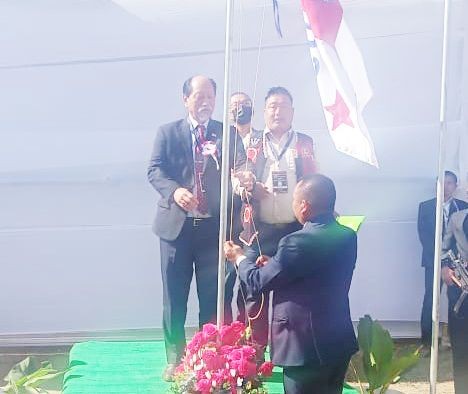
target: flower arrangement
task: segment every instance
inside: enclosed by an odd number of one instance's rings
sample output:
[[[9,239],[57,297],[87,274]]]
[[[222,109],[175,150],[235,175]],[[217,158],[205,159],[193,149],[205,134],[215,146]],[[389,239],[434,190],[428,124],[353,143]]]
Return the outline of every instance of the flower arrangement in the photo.
[[[182,394],[201,394],[216,393],[237,394],[241,393],[256,394],[266,394],[267,390],[263,385],[263,379],[272,375],[273,366],[272,362],[264,362],[258,365],[256,361],[257,348],[255,344],[249,341],[250,331],[243,323],[235,321],[230,325],[224,325],[219,330],[215,324],[205,324],[202,330],[196,333],[186,347],[184,356],[181,363],[177,368],[170,392]]]

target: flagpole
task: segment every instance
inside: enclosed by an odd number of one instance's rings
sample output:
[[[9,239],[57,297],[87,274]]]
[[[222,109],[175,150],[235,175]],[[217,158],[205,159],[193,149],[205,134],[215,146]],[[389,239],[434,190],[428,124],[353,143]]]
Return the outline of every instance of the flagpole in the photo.
[[[224,243],[226,239],[227,223],[228,192],[230,179],[229,158],[230,125],[229,112],[230,88],[231,55],[232,37],[232,27],[233,17],[232,12],[234,0],[226,0],[226,19],[225,42],[224,77],[224,97],[223,128],[222,151],[221,186],[219,237],[218,270],[218,274],[217,325],[219,329],[224,321],[225,274],[225,268]]]
[[[440,122],[439,145],[439,155],[437,187],[436,221],[434,251],[434,270],[432,320],[432,338],[430,368],[430,394],[436,394],[437,388],[438,364],[438,346],[440,305],[439,301],[440,295],[440,284],[442,232],[444,185],[445,145],[446,123],[447,78],[447,61],[450,0],[444,0],[444,15],[443,36],[442,59],[440,102]]]

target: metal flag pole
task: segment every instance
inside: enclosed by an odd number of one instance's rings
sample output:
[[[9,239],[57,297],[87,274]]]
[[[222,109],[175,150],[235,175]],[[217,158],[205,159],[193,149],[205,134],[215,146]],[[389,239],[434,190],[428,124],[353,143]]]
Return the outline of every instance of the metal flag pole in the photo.
[[[450,0],[444,0],[444,18],[443,37],[442,60],[440,103],[440,122],[439,145],[439,156],[437,186],[436,223],[435,233],[434,256],[433,307],[432,308],[432,338],[430,368],[430,394],[436,394],[437,388],[438,364],[438,351],[439,323],[440,305],[439,301],[440,295],[441,249],[442,243],[444,183],[445,147],[446,121],[447,79],[447,59]]]
[[[225,258],[223,249],[226,238],[227,224],[228,224],[227,215],[227,211],[229,195],[228,194],[230,178],[229,159],[230,126],[229,111],[230,87],[231,56],[232,36],[232,20],[233,22],[232,12],[234,0],[226,0],[226,20],[225,43],[224,78],[224,97],[223,128],[222,151],[221,184],[220,218],[219,233],[218,273],[217,310],[217,325],[219,329],[224,321],[225,274]]]

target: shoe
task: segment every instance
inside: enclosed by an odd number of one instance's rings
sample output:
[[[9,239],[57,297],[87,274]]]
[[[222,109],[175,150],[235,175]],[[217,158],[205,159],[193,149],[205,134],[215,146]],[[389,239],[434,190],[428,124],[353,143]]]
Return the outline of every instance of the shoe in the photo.
[[[173,382],[174,380],[174,376],[176,368],[176,364],[168,364],[165,369],[162,375],[162,379],[167,382]]]

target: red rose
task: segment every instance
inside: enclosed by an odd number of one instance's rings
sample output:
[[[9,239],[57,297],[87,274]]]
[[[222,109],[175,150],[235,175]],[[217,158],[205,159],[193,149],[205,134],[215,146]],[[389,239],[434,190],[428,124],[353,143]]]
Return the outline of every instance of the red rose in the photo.
[[[263,362],[265,363],[261,364],[258,370],[259,373],[263,376],[264,376],[268,377],[272,375],[273,367],[274,369],[274,364],[271,362]]]
[[[228,345],[234,345],[244,334],[245,330],[245,326],[242,322],[235,321],[229,326],[223,326],[220,331],[220,337],[223,344]]]
[[[218,331],[216,325],[210,323],[203,325],[202,333],[204,341],[206,341],[207,342],[215,339],[217,335]]]

